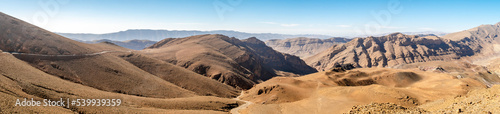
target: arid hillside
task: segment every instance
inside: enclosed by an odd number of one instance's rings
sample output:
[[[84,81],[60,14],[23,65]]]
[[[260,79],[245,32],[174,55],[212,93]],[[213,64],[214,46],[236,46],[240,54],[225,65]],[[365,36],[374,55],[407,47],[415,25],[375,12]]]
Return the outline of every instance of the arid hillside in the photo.
[[[0,49],[6,52],[19,52],[23,53],[44,54],[62,54],[66,55],[73,54],[80,54],[93,53],[98,52],[87,44],[74,41],[53,33],[30,24],[0,12],[0,21],[1,25],[0,30]]]
[[[269,79],[276,76],[291,76],[302,75],[316,72],[316,70],[308,66],[298,57],[274,51],[273,49],[268,47],[261,41],[255,38],[251,38],[244,40],[240,40],[217,34],[208,35],[200,35],[183,38],[168,38],[158,42],[147,49],[140,51],[144,54],[153,58],[162,60],[188,69],[202,75],[206,76],[237,88],[245,89],[249,89],[255,84]]]
[[[356,38],[345,44],[338,44],[333,46],[327,50],[304,60],[308,63],[308,64],[321,71],[330,69],[337,64],[353,64],[357,67],[388,67],[401,64],[430,61],[443,60],[449,60],[458,59],[464,56],[472,56],[479,50],[475,49],[472,49],[468,46],[460,42],[436,37],[435,36],[421,37],[410,35],[406,35],[399,33],[395,33],[386,36],[378,37]]]
[[[466,57],[481,58],[487,56],[497,56],[500,51],[500,40],[498,36],[500,33],[500,23],[493,25],[484,25],[464,31],[448,34],[442,37],[432,36],[421,37],[410,35],[405,35],[400,33],[396,33],[385,36],[379,37],[356,38],[349,42],[344,44],[338,44],[333,46],[327,50],[305,59],[308,64],[319,70],[327,70],[336,64],[346,64],[351,63],[358,67],[389,67],[402,64],[431,61],[440,61],[455,60]]]
[[[225,97],[229,98],[231,97],[235,97],[239,95],[240,91],[228,85],[219,82],[191,71],[175,65],[159,60],[151,58],[135,53],[119,53],[116,55],[133,64],[139,68],[152,74],[155,75],[164,80],[172,83],[178,86],[196,93],[199,95],[208,96],[212,96]]]
[[[111,43],[87,44],[74,41],[52,33],[4,14],[0,16],[5,19],[1,21],[0,25],[6,25],[1,29],[8,29],[0,34],[5,42],[1,42],[0,49],[5,51],[14,52],[13,55],[17,58],[26,61],[34,67],[40,70],[63,79],[95,88],[106,91],[146,97],[167,98],[190,97],[198,95],[207,96],[234,97],[238,95],[239,91],[232,87],[211,80],[201,75],[197,75],[191,71],[185,69],[171,64],[164,63],[146,64],[146,61],[156,61],[152,59],[143,58],[143,61],[138,61],[133,58],[124,59],[118,54],[131,54],[132,50],[121,47]],[[156,67],[156,65],[162,65],[166,67],[157,67],[163,71],[154,71],[144,67]],[[23,27],[39,32],[22,32]],[[20,47],[10,46],[15,44]],[[163,74],[166,70],[169,74]],[[186,80],[186,79],[197,78],[192,80]],[[181,87],[181,84],[188,84]]]
[[[381,113],[379,112],[386,113],[480,113],[491,114],[500,113],[500,105],[497,103],[500,99],[499,94],[500,90],[500,86],[496,85],[491,88],[480,89],[474,90],[470,92],[466,95],[434,101],[417,107],[405,107],[390,103],[374,103],[366,105],[354,106],[352,110],[348,113],[354,114],[365,113]]]
[[[102,113],[106,112],[123,113],[150,113],[160,111],[174,113],[224,113],[241,104],[239,101],[230,99],[239,95],[240,91],[232,87],[172,64],[144,56],[133,51],[108,42],[96,44],[90,44],[80,43],[55,34],[5,14],[1,13],[0,47],[3,51],[0,55],[0,75],[0,92],[1,98],[0,113]],[[110,98],[123,100],[123,106],[117,107],[14,107],[15,99],[32,98],[37,100],[48,99],[70,98],[74,99],[79,98]]]
[[[228,112],[231,107],[237,106],[243,103],[230,99],[206,96],[200,96],[192,95],[188,98],[176,98],[172,99],[150,98],[142,96],[130,95],[119,93],[103,91],[95,88],[76,83],[74,83],[46,73],[35,68],[25,62],[18,59],[10,54],[0,53],[0,64],[4,67],[0,67],[0,113],[155,113],[159,112],[172,113],[221,113]],[[36,100],[48,99],[53,100],[59,100],[60,98],[81,99],[122,99],[122,105],[115,107],[69,107],[30,107],[14,106],[16,99],[23,99],[25,98],[33,98]]]
[[[351,40],[352,39],[340,38],[336,38],[322,39],[312,38],[298,37],[300,38],[279,39],[275,39],[267,40],[265,44],[280,52],[286,53],[298,56],[303,59],[312,56],[321,52],[329,48],[335,44],[340,44],[345,43]]]
[[[255,103],[246,108],[238,111],[241,113],[308,113],[312,112],[317,113],[346,113],[350,111],[353,106],[374,103],[392,103],[406,107],[414,107],[444,98],[451,98],[458,95],[464,95],[470,91],[479,88],[486,88],[484,84],[471,78],[462,78],[458,79],[455,77],[446,73],[423,71],[415,69],[367,68],[355,69],[349,70],[341,67],[337,67],[331,70],[294,78],[290,77],[276,77],[260,84],[245,92],[238,98]]]

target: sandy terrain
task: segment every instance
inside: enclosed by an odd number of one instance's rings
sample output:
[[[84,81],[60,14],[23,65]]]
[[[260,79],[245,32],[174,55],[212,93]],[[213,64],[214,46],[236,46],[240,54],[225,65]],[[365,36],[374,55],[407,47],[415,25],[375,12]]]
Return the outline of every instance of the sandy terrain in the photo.
[[[338,72],[330,71],[317,73],[301,77],[294,78],[284,77],[278,77],[257,85],[256,87],[245,92],[241,99],[256,103],[240,111],[244,113],[332,113],[346,113],[350,111],[353,106],[374,103],[392,103],[407,107],[414,107],[437,100],[466,94],[469,91],[478,88],[482,88],[486,87],[482,83],[470,78],[457,79],[448,74],[415,70],[406,70],[382,68],[365,68],[361,69],[356,69],[343,72]]]

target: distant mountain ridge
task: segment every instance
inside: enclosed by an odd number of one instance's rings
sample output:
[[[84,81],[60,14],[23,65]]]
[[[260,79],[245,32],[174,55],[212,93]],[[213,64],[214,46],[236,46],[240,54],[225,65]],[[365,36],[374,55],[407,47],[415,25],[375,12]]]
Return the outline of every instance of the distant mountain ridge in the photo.
[[[279,34],[271,33],[248,33],[235,31],[225,30],[204,31],[190,30],[161,30],[139,29],[131,29],[129,30],[116,32],[112,33],[102,34],[98,34],[76,33],[57,33],[57,34],[73,39],[84,41],[88,41],[106,39],[118,41],[123,41],[136,39],[141,40],[149,40],[158,41],[162,40],[166,38],[180,38],[198,35],[209,34],[223,34],[227,36],[236,38],[241,39],[252,37],[256,37],[261,40],[274,39],[280,39],[300,37],[328,38],[333,36],[323,35],[308,34],[298,35]]]

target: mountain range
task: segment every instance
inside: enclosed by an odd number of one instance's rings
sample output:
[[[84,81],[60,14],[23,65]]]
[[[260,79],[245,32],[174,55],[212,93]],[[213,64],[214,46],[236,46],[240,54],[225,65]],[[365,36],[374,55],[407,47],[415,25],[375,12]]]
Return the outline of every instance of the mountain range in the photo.
[[[135,112],[150,113],[160,111],[174,113],[215,112],[228,112],[231,107],[237,106],[243,102],[230,99],[239,95],[240,90],[178,66],[142,55],[131,50],[109,43],[88,44],[75,41],[48,31],[2,13],[0,13],[0,48],[4,53],[0,53],[0,64],[4,67],[0,67],[0,103],[0,113],[17,113],[21,112],[44,113],[100,113],[104,112],[117,113],[128,113]],[[125,100],[121,107],[74,107],[70,109],[63,107],[15,107],[13,100],[24,98],[59,100],[60,98],[83,99],[99,99],[104,98]],[[142,107],[153,107],[151,108],[140,108]]]
[[[140,40],[146,40],[159,41],[166,38],[180,38],[192,36],[196,35],[211,34],[223,34],[230,37],[235,37],[240,39],[252,37],[256,37],[262,40],[273,39],[279,39],[290,38],[301,37],[324,38],[328,38],[332,36],[308,34],[300,35],[277,34],[273,33],[248,33],[235,31],[225,30],[204,31],[188,30],[160,30],[138,29],[133,29],[129,30],[112,33],[102,34],[97,34],[75,33],[56,33],[68,38],[84,41],[88,41],[106,39],[118,41],[133,40],[137,39]]]
[[[243,89],[248,89],[257,83],[270,79],[275,76],[300,75],[316,72],[316,70],[308,66],[298,57],[283,53],[278,52],[265,45],[265,43],[254,37],[243,40],[218,34],[212,35],[199,35],[183,38],[167,38],[155,44],[140,52],[151,57],[171,63],[185,68],[231,86]]]
[[[486,25],[442,36],[429,34],[425,35],[409,35],[401,33],[350,39],[346,38],[304,38],[297,36],[291,39],[261,41],[261,39],[277,37],[277,33],[260,37],[230,35],[235,31],[224,34],[201,34],[197,35],[177,34],[179,37],[169,37],[164,34],[173,31],[137,30],[130,30],[130,35],[113,34],[81,37],[85,39],[112,37],[107,40],[85,43],[74,40],[43,29],[3,13],[0,13],[0,86],[0,113],[278,113],[373,113],[377,112],[394,113],[499,113],[498,95],[500,80],[499,74],[500,46],[500,24]],[[114,107],[29,107],[15,106],[14,100],[32,98],[38,101],[45,99],[58,100],[62,98],[75,99],[121,99],[122,105]],[[154,42],[131,39],[157,38]],[[121,42],[116,39],[130,39],[131,41]],[[124,49],[126,43],[135,45]],[[135,50],[127,48],[143,49]]]

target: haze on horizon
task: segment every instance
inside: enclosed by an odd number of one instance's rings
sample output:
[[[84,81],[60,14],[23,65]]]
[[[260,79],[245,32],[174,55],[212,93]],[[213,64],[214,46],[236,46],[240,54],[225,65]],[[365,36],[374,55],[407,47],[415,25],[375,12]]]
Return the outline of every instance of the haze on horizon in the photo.
[[[475,1],[470,0],[448,1],[436,1],[426,0],[422,1],[410,0],[388,0],[376,1],[354,0],[297,0],[293,1],[277,0],[270,1],[264,0],[144,0],[140,1],[128,0],[124,1],[112,0],[103,1],[95,0],[39,0],[35,1],[25,0],[1,0],[0,11],[41,27],[53,32],[70,33],[108,33],[134,29],[184,30],[200,30],[204,31],[215,30],[230,30],[253,33],[307,34],[318,34],[336,36],[370,35],[395,32],[419,32],[426,31],[455,32],[465,30],[483,24],[493,24],[499,22],[500,17],[497,5],[500,1],[489,0]],[[22,6],[23,10],[18,9]]]

